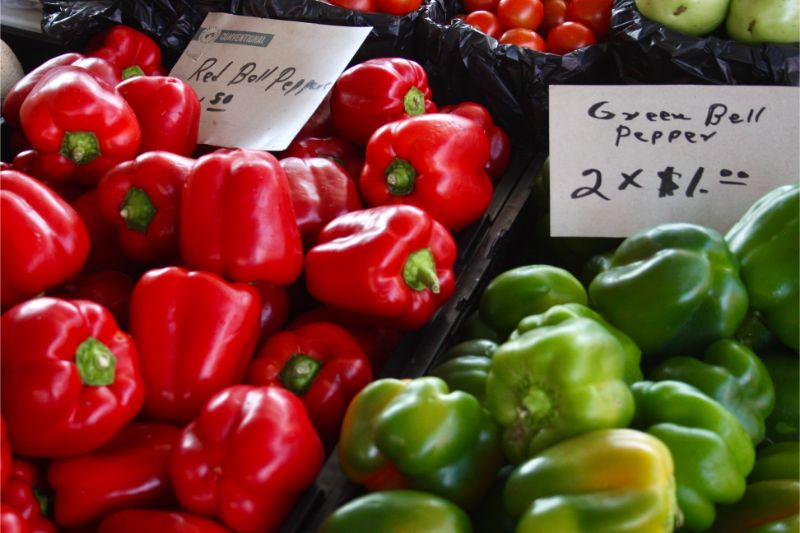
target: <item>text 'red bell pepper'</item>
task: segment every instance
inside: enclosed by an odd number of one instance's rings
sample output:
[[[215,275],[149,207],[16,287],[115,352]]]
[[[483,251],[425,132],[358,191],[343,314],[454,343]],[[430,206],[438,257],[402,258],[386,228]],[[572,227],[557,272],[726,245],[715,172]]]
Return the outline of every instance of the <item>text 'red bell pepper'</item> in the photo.
[[[98,449],[83,455],[55,460],[48,466],[48,479],[54,494],[56,523],[67,528],[91,523],[114,511],[129,508],[161,507],[169,504],[172,499],[172,494],[168,471],[168,458],[173,445],[177,444],[181,430],[177,427],[164,424],[131,424],[122,429],[113,439]]]
[[[97,529],[97,533],[141,533],[145,531],[164,533],[229,533],[227,529],[213,521],[186,513],[169,511],[141,510],[123,510],[110,515],[103,520]]]
[[[133,291],[130,306],[130,330],[139,348],[145,391],[144,414],[150,420],[171,421],[183,424],[194,418],[208,399],[222,389],[241,381],[255,346],[259,331],[260,302],[257,292],[249,285],[228,282],[216,275],[205,272],[190,272],[178,266],[148,271],[139,281]]]
[[[103,59],[86,57],[81,54],[72,52],[57,56],[40,65],[20,79],[9,92],[5,98],[2,108],[3,118],[12,126],[16,128],[20,126],[19,112],[23,102],[43,76],[51,70],[57,67],[70,65],[84,69],[113,86],[120,82],[120,77],[112,66]]]
[[[144,392],[138,366],[137,350],[131,337],[119,329],[111,314],[100,305],[84,300],[66,300],[44,297],[27,301],[14,307],[2,315],[1,355],[2,367],[2,410],[14,452],[35,457],[62,457],[86,452],[99,447],[136,416],[143,402]]]
[[[330,322],[310,323],[290,331],[284,331],[269,338],[249,365],[247,373],[247,382],[256,385],[275,385],[284,387],[301,398],[324,443],[333,443],[338,436],[339,429],[346,409],[353,397],[373,379],[369,363],[358,343],[347,331]]]
[[[430,114],[392,123],[382,127],[373,135],[367,146],[366,162],[359,181],[359,189],[368,205],[403,204],[413,205],[425,210],[435,219],[451,231],[462,229],[480,218],[489,206],[494,188],[485,170],[489,155],[489,144],[483,129],[476,122],[457,115]]]
[[[332,306],[375,317],[385,325],[405,329],[416,329],[425,324],[431,316],[453,293],[455,283],[452,268],[456,255],[456,247],[452,237],[445,228],[420,209],[412,206],[384,206],[349,213],[335,219],[321,233],[317,245],[308,252],[305,264],[307,289],[317,299]]]
[[[301,401],[289,391],[276,387],[257,387],[238,385],[224,390],[209,400],[197,418],[184,429],[180,442],[173,450],[170,460],[170,473],[180,505],[191,512],[219,518],[225,525],[240,533],[262,533],[276,530],[291,509],[298,494],[313,482],[323,462],[323,448]]]
[[[266,281],[283,285],[291,284],[300,275],[303,259],[302,246],[287,178],[277,159],[269,153],[250,150],[227,150],[210,154],[199,159],[190,174],[183,190],[179,228],[181,255],[188,267],[217,273],[238,281]]]
[[[338,216],[351,211],[361,209],[361,202],[356,184],[339,165],[325,158],[313,158],[303,159],[291,157],[280,161],[288,180],[298,227],[304,247],[309,248],[315,244],[319,233],[326,224]]]
[[[126,327],[130,297],[135,283],[133,279],[124,273],[115,271],[102,271],[81,276],[61,286],[58,291],[49,295],[57,298],[90,300],[101,305],[111,312],[120,327]]]
[[[436,107],[432,100],[426,72],[419,63],[403,58],[379,58],[368,60],[350,68],[341,75],[332,89],[331,108],[332,122],[338,134],[356,144],[365,145],[375,131],[384,124],[405,118],[436,112]]]
[[[135,260],[143,262],[150,262],[168,259],[178,255],[178,221],[182,188],[195,161],[166,151],[144,153],[133,160],[119,164],[104,175],[97,188],[101,212],[107,221],[115,227],[119,244],[125,254]]]
[[[1,257],[0,284],[2,307],[6,308],[43,291],[52,288],[77,275],[81,270],[89,252],[89,238],[86,228],[77,213],[71,207],[49,188],[37,180],[19,172],[5,170],[0,172],[0,253]]]
[[[8,506],[14,509],[20,515],[22,527],[16,531],[28,533],[56,533],[57,529],[53,523],[45,516],[48,512],[50,501],[47,496],[43,493],[44,481],[38,468],[31,462],[17,459],[13,461],[8,482],[2,493],[2,501],[3,507]],[[13,533],[15,528],[6,529],[6,523],[0,529],[5,533]]]
[[[358,180],[364,163],[364,159],[360,149],[345,139],[338,137],[327,137],[321,138],[311,137],[294,141],[283,153],[284,158],[295,157],[303,159],[321,157],[329,159],[341,166],[352,179]]]
[[[116,89],[134,110],[142,132],[142,136],[139,153],[161,150],[189,157],[196,148],[201,107],[197,94],[189,84],[177,78],[162,76],[135,76],[117,85]]]
[[[148,36],[130,27],[122,25],[116,25],[92,39],[86,51],[88,55],[104,59],[116,67],[122,80],[135,76],[150,76],[163,74],[163,68],[161,64],[161,51],[158,45]]]
[[[121,162],[133,158],[137,152],[141,136],[140,128],[133,110],[115,89],[83,69],[71,66],[56,67],[45,74],[22,104],[20,114],[22,127],[33,148],[38,152],[35,163],[37,177],[54,181],[72,180],[87,184],[95,184],[108,169]]]
[[[502,176],[509,164],[511,152],[511,144],[508,136],[503,129],[495,124],[488,110],[484,107],[474,102],[464,102],[459,104],[444,107],[439,111],[465,117],[479,124],[483,129],[489,142],[489,160],[486,165],[486,172],[495,182]]]

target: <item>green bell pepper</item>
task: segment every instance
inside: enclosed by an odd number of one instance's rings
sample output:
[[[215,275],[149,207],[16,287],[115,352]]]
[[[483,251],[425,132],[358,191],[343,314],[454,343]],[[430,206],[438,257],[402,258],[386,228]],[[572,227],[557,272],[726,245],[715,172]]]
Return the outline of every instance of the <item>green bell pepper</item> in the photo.
[[[483,339],[498,343],[503,342],[506,338],[501,338],[497,332],[484,323],[481,319],[479,310],[476,310],[468,316],[462,328],[461,337],[466,340]]]
[[[780,351],[760,355],[760,359],[766,367],[772,379],[775,391],[775,408],[766,420],[766,437],[772,442],[777,442],[800,439],[800,384],[798,378],[800,374],[800,365],[797,354]]]
[[[512,269],[497,276],[490,282],[481,297],[480,306],[480,318],[485,324],[498,333],[501,339],[505,339],[517,326],[520,320],[527,316],[541,313],[555,305],[572,302],[587,305],[587,294],[580,282],[566,270],[548,265],[529,265]]]
[[[777,188],[756,201],[726,235],[727,242],[740,263],[741,276],[748,293],[751,307],[762,315],[765,324],[783,343],[797,351],[800,334],[798,326],[800,303],[798,288],[800,275],[800,225],[798,221],[800,213],[800,186],[794,184]]]
[[[783,345],[765,325],[759,313],[750,309],[734,335],[734,339],[758,354],[781,349]]]
[[[422,492],[405,490],[396,490],[369,494],[351,501],[337,510],[324,521],[319,533],[406,533],[415,532],[438,533],[470,533],[472,529],[467,515],[453,503],[434,495]]]
[[[659,356],[700,351],[715,340],[732,337],[747,312],[747,294],[738,274],[738,263],[719,234],[712,229],[690,224],[664,224],[635,234],[625,240],[615,252],[608,270],[599,274],[590,284],[589,291],[593,306],[612,324],[631,336],[645,356]]]
[[[516,468],[509,478],[504,491],[504,500],[507,511],[519,520],[515,533],[539,533],[543,532],[574,533],[608,532],[623,533],[672,532],[676,514],[673,462],[668,449],[659,440],[641,432],[628,429],[615,429],[587,433],[559,443]]]
[[[757,458],[753,469],[748,479],[751,484],[760,481],[778,480],[785,479],[796,480],[800,479],[800,442],[796,441],[788,441],[777,443],[759,450],[757,454]]]
[[[473,396],[460,391],[450,392],[444,381],[433,376],[412,380],[381,379],[369,384],[351,401],[344,418],[338,448],[340,466],[350,480],[364,485],[371,491],[410,488],[434,493],[465,507],[473,506],[489,488],[502,464],[498,427]]]
[[[672,357],[666,360],[651,373],[651,380],[674,380],[690,384],[717,401],[736,417],[747,431],[754,445],[762,441],[765,434],[765,418],[774,410],[775,394],[772,381],[766,368],[757,356],[745,346],[730,339],[724,339],[714,343],[706,350],[702,361],[689,357]]]
[[[633,415],[633,400],[626,381],[630,371],[630,353],[618,336],[593,318],[587,318],[560,308],[555,308],[538,318],[539,322],[535,328],[520,333],[496,349],[487,381],[487,407],[503,430],[503,449],[510,462],[517,464],[559,441],[592,430],[627,426]],[[532,319],[524,320],[526,329]]]
[[[512,465],[506,465],[499,471],[494,483],[488,492],[478,505],[471,511],[470,516],[475,533],[515,533],[515,520],[509,515],[504,506],[503,497],[503,492],[508,479],[514,468]]]
[[[446,382],[450,390],[460,390],[475,396],[482,405],[485,403],[486,382],[491,364],[491,358],[498,345],[490,340],[482,339],[476,339],[463,342],[453,347],[444,354],[439,365],[432,369],[428,374],[440,378]]]
[[[735,504],[727,506],[720,506],[719,515],[714,524],[713,531],[719,533],[793,533],[800,531],[800,482],[793,480],[774,480],[757,482],[748,486],[744,496]]]
[[[672,454],[677,482],[677,501],[684,518],[684,524],[690,531],[703,531],[710,527],[715,517],[715,503],[732,503],[741,498],[745,490],[745,480],[754,465],[754,447],[744,427],[720,404],[689,384],[673,381],[650,382],[644,381],[632,385],[636,406],[635,427],[642,429],[664,442]]]

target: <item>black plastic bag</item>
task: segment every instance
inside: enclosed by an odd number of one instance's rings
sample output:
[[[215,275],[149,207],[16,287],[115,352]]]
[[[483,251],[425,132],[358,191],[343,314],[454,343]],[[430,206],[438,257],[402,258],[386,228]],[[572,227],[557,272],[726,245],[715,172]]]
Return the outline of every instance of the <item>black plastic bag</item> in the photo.
[[[372,30],[351,63],[359,63],[369,59],[380,57],[400,57],[411,58],[414,50],[414,34],[420,14],[419,10],[403,16],[393,16],[388,14],[359,12],[324,3],[318,0],[233,0],[235,14],[344,26],[371,26]]]
[[[495,121],[505,129],[515,142],[543,148],[548,145],[549,85],[556,84],[598,83],[609,82],[608,75],[612,68],[607,51],[608,44],[594,45],[565,55],[547,54],[515,46],[503,44],[459,20],[450,22],[455,15],[464,11],[460,0],[432,0],[424,7],[417,34],[416,58],[426,68],[436,103],[452,103],[468,100],[476,101],[489,109]]]
[[[693,37],[670,29],[643,16],[635,6],[635,0],[615,0],[612,12],[611,27],[612,53],[620,76],[624,81],[632,83],[692,83],[705,82],[713,84],[748,85],[798,85],[800,67],[797,44],[777,45],[769,44],[751,45],[728,39],[724,34],[724,28],[707,37]]]
[[[42,26],[43,32],[76,49],[81,49],[89,38],[110,26],[117,24],[126,24],[147,34],[159,44],[162,50],[163,64],[169,68],[175,63],[204,20],[208,12],[231,12],[231,0],[107,0],[83,1],[43,0],[43,13]]]

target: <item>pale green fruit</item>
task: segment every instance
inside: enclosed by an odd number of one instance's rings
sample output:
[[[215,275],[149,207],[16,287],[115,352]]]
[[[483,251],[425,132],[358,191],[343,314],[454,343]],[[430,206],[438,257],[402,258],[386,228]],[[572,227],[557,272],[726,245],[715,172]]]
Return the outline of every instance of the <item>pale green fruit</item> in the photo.
[[[643,15],[669,28],[687,35],[700,36],[706,35],[722,24],[727,14],[730,0],[635,0],[636,6]]]
[[[730,9],[727,20],[727,30],[730,38],[746,43],[794,43],[800,41],[800,0],[731,0]]]

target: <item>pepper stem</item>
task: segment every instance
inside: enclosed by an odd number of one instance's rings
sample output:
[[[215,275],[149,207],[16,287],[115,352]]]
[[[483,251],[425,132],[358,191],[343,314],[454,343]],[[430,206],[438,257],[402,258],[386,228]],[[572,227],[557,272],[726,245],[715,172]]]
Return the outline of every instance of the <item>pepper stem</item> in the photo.
[[[88,131],[68,132],[64,134],[60,150],[61,154],[77,164],[85,164],[90,162],[101,155],[98,139],[94,132]]]
[[[437,275],[435,261],[432,252],[430,248],[424,248],[411,253],[408,257],[403,268],[403,277],[407,285],[418,292],[428,288],[437,295],[440,291],[439,281]]]
[[[550,412],[552,408],[551,402],[547,394],[542,389],[530,389],[522,400],[522,405],[525,409],[528,417],[536,420],[540,420],[546,417]]]
[[[148,194],[142,188],[131,187],[126,194],[120,207],[120,215],[125,222],[128,228],[142,233],[146,233],[148,227],[158,210],[154,206]]]
[[[386,182],[390,193],[395,196],[405,196],[410,194],[414,191],[416,172],[414,168],[408,161],[395,157],[391,163],[387,167],[384,172],[386,178]]]
[[[122,70],[121,75],[121,79],[124,80],[128,79],[132,77],[141,76],[145,75],[144,71],[137,65],[133,65]]]
[[[297,353],[292,355],[284,366],[279,375],[280,382],[289,390],[299,396],[305,394],[312,385],[323,364],[318,360],[300,353]]]
[[[116,357],[107,346],[97,339],[93,337],[89,337],[79,345],[76,352],[76,365],[82,380],[85,385],[96,386],[106,386],[112,384],[115,378]]]
[[[35,498],[38,504],[40,512],[42,516],[46,517],[50,516],[50,502],[47,496],[36,486],[32,486],[32,491]]]
[[[412,86],[404,96],[404,109],[407,114],[411,116],[417,116],[425,113],[425,95],[421,90],[414,86]]]

